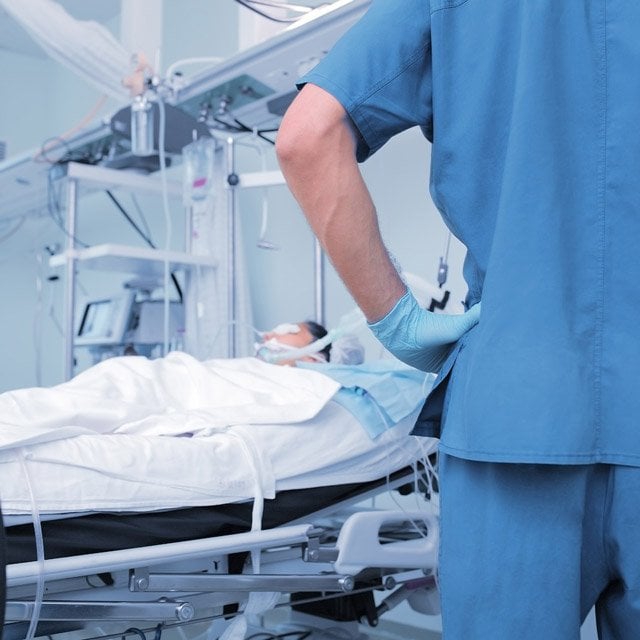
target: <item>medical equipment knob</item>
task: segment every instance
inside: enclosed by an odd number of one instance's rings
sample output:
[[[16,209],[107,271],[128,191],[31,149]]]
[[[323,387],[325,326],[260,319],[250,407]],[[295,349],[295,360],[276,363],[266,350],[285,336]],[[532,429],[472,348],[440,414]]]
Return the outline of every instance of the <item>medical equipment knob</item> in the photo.
[[[352,576],[343,576],[338,580],[338,584],[341,586],[342,590],[346,592],[351,591],[354,589],[355,584],[354,580]]]
[[[383,585],[386,590],[391,590],[395,588],[397,583],[396,582],[395,578],[391,576],[387,576],[384,580]]]
[[[195,609],[191,603],[186,602],[180,604],[176,609],[176,617],[178,620],[183,622],[191,620],[195,614]]]
[[[448,265],[446,261],[440,256],[438,269],[437,274],[437,281],[440,288],[444,285],[447,280],[448,270]]]
[[[135,580],[135,589],[138,590],[143,591],[147,590],[148,586],[149,586],[149,582],[148,578],[144,577],[140,577]]]

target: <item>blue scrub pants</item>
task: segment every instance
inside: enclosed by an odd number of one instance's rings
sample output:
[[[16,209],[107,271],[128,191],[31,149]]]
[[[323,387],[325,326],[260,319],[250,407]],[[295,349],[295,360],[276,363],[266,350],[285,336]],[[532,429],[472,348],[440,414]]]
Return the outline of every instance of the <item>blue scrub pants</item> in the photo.
[[[475,462],[441,454],[439,461],[441,521],[439,581],[442,603],[443,640],[579,640],[580,626],[595,603],[599,638],[603,640],[637,640],[640,636],[640,468],[615,465],[554,465]]]

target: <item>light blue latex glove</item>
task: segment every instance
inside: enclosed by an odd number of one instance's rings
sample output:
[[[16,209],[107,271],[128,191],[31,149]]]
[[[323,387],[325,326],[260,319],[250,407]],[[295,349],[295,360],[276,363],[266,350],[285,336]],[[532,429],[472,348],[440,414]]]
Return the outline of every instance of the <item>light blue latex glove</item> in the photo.
[[[375,322],[367,324],[373,333],[384,346],[388,350],[401,361],[420,370],[437,373],[457,340],[478,322],[480,315],[480,302],[464,313],[455,315],[447,314],[437,314],[420,307],[412,293],[408,290],[385,317]]]

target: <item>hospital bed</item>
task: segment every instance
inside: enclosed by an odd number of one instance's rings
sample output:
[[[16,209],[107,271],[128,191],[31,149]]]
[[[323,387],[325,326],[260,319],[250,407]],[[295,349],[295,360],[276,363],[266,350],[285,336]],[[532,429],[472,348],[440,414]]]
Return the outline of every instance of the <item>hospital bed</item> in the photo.
[[[172,433],[183,416],[175,411],[159,433],[159,420],[138,420],[130,430],[88,433],[70,424],[68,436],[57,440],[51,434],[65,431],[60,427],[0,450],[0,482],[8,553],[5,640],[79,630],[79,637],[155,633],[157,637],[175,627],[204,624],[206,637],[242,637],[260,622],[259,614],[287,605],[298,617],[313,616],[355,626],[361,620],[375,626],[380,612],[406,597],[423,611],[433,597],[438,529],[431,470],[434,443],[407,436],[431,380],[394,367],[358,373],[358,383],[351,391],[376,411],[367,413],[336,393],[335,380],[315,371],[301,371],[240,359],[240,368],[224,371],[237,384],[239,373],[265,373],[310,381],[315,393],[321,377],[328,381],[310,418],[281,422],[275,413],[262,425],[251,415],[244,424],[236,410],[233,424],[196,430],[192,419],[187,433]],[[373,508],[372,497],[400,490],[411,495],[411,507]],[[381,386],[393,388],[400,379],[405,399],[388,404],[377,392]],[[386,423],[383,431],[362,423],[376,415]],[[284,414],[291,414],[295,399],[291,398]],[[184,366],[187,355],[174,356]],[[131,380],[118,380],[130,390]],[[367,391],[367,376],[375,381]],[[264,392],[264,379],[255,384]]]

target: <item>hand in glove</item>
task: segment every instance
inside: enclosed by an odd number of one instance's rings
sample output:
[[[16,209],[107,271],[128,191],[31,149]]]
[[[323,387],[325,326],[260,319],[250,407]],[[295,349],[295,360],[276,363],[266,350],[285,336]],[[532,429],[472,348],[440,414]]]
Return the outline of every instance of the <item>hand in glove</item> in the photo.
[[[411,292],[407,291],[384,317],[368,325],[380,342],[396,357],[407,364],[423,371],[434,372],[438,371],[457,340],[478,322],[480,315],[480,302],[462,314],[437,314],[420,307]]]

